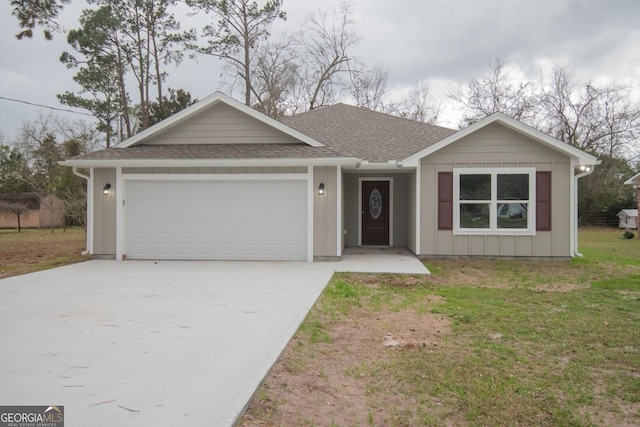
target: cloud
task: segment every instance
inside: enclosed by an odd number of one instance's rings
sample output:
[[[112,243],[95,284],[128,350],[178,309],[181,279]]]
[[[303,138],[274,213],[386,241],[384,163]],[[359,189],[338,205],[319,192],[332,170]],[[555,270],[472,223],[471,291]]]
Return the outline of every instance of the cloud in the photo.
[[[501,55],[514,65],[524,79],[537,80],[541,64],[569,64],[581,80],[624,80],[640,88],[640,29],[636,21],[640,13],[640,3],[636,0],[549,0],[527,1],[505,0],[425,0],[354,0],[354,16],[357,32],[363,37],[354,54],[370,66],[381,64],[389,69],[389,86],[400,91],[421,81],[432,82],[442,96],[449,85],[467,82],[470,78],[480,76],[493,58]],[[73,70],[66,70],[58,60],[59,55],[68,48],[64,35],[56,34],[53,41],[46,43],[38,33],[33,40],[16,41],[13,36],[17,30],[17,22],[10,14],[9,2],[1,2],[0,7],[0,46],[3,60],[0,66],[0,96],[18,98],[59,107],[55,94],[77,89],[72,80]],[[194,97],[201,98],[221,88],[221,62],[213,57],[201,57],[197,60],[186,59],[178,68],[169,69],[168,87],[187,89]],[[285,0],[284,9],[288,15],[287,21],[279,23],[276,28],[295,32],[306,15],[321,8],[327,9],[336,6],[340,1]],[[40,110],[0,100],[0,132],[13,135],[22,120],[32,120]],[[86,6],[83,2],[74,0],[66,9],[61,19],[66,28],[76,28],[80,11]],[[183,11],[180,16],[184,28],[199,25],[211,19],[205,15],[189,16]]]

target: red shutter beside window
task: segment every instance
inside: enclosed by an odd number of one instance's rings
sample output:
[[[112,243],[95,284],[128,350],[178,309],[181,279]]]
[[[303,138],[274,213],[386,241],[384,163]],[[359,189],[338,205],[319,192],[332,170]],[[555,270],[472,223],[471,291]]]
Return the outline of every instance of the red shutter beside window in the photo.
[[[536,174],[536,231],[551,231],[551,218],[552,214],[551,207],[551,171],[538,171]]]
[[[453,172],[438,172],[438,230],[453,230]]]

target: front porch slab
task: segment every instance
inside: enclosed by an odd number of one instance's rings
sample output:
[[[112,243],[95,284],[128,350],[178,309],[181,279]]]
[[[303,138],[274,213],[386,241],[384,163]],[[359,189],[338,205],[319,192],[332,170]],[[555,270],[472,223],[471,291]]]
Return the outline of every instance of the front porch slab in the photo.
[[[336,272],[382,273],[405,274],[417,274],[426,275],[431,274],[421,261],[407,249],[403,247],[375,246],[363,246],[359,247],[349,247],[345,248],[342,258],[337,264]]]

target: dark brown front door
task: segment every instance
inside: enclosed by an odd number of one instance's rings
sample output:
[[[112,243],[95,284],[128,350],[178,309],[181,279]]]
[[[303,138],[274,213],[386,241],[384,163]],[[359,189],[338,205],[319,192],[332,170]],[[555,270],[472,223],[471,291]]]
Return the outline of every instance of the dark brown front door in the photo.
[[[389,181],[362,181],[362,245],[389,245]]]

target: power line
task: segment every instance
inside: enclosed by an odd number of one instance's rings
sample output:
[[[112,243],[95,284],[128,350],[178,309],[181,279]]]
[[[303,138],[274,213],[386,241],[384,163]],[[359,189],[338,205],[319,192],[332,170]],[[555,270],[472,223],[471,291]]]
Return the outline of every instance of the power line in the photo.
[[[0,96],[0,99],[8,101],[20,103],[32,106],[35,106],[49,109],[57,111],[65,112],[93,117],[95,117],[91,114],[77,111],[49,106],[41,104],[34,103],[22,100],[16,99]]]

